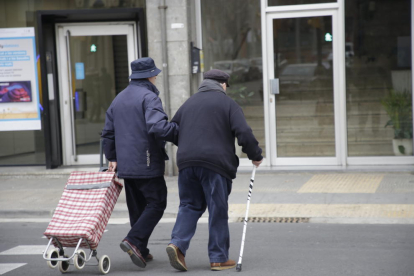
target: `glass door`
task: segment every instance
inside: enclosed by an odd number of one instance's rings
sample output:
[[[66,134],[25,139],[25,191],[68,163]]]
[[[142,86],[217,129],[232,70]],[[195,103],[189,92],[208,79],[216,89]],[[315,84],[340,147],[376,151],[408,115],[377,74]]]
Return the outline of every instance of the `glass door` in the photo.
[[[104,125],[106,111],[115,96],[128,85],[130,72],[129,63],[137,57],[135,31],[135,25],[131,23],[108,23],[104,24],[81,24],[61,25],[57,26],[58,42],[58,58],[60,73],[59,79],[60,87],[62,128],[64,165],[99,164],[100,133]]]
[[[336,32],[336,10],[325,10],[323,11],[311,11],[269,14],[267,18],[268,36],[268,43],[269,101],[272,159],[272,165],[337,165],[341,163],[339,155],[339,117],[337,79],[337,62],[335,58],[337,54]]]

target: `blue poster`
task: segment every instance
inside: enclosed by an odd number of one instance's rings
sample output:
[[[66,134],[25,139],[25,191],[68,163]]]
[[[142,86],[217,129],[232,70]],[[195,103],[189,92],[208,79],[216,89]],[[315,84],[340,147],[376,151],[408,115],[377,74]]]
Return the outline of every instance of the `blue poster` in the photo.
[[[75,63],[75,70],[76,80],[81,80],[85,79],[85,76],[84,63],[80,62],[76,62],[78,63]]]
[[[34,28],[4,28],[0,29],[0,131],[35,130],[41,129],[41,123],[38,84],[38,78],[36,54],[35,43]]]

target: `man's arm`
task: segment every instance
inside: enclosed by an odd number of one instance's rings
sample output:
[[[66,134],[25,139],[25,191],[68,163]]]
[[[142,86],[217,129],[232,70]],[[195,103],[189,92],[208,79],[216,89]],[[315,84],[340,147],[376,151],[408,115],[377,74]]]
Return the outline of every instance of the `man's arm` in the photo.
[[[258,146],[258,142],[255,137],[251,129],[248,125],[245,118],[243,113],[240,107],[238,107],[235,112],[232,113],[230,117],[231,129],[237,138],[238,144],[242,147],[242,151],[247,154],[248,157],[257,168],[260,165],[263,159],[262,153],[262,149]]]
[[[111,110],[111,106],[107,111],[106,114],[105,125],[102,131],[101,137],[103,138],[103,148],[106,158],[110,161],[109,168],[113,167],[113,171],[115,171],[117,158],[116,159],[115,137],[115,131],[113,121],[112,108]]]
[[[148,133],[153,134],[156,138],[172,142],[177,145],[178,143],[178,132],[179,128],[177,123],[172,122],[168,122],[168,117],[164,111],[162,105],[161,101],[158,97],[154,97],[156,98],[151,99],[147,105],[145,112],[145,117]]]

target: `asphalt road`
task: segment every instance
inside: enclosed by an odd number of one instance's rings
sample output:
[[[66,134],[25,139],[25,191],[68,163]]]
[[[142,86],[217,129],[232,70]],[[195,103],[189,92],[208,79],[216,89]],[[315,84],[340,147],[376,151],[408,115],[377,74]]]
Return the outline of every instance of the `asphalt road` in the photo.
[[[414,225],[348,225],[301,223],[302,224],[252,223],[248,225],[242,272],[238,273],[235,269],[219,272],[210,272],[207,251],[208,232],[207,224],[200,222],[197,232],[192,241],[186,260],[189,270],[185,275],[210,275],[214,273],[226,275],[232,274],[239,275],[317,276],[362,275],[385,276],[414,275]],[[49,269],[41,255],[48,242],[42,235],[48,223],[24,223],[8,222],[0,224],[0,275],[31,275],[60,275],[59,269]],[[177,272],[169,264],[165,249],[168,243],[173,223],[160,223],[154,232],[149,247],[155,259],[147,265],[146,270],[136,267],[118,246],[130,227],[126,224],[109,224],[98,248],[98,255],[108,254],[111,259],[111,270],[109,275],[173,275]],[[243,227],[242,223],[230,223],[231,237],[231,258],[237,260],[240,247],[240,241]],[[78,271],[71,265],[68,275],[100,275],[98,268],[94,265]],[[17,250],[19,255],[11,255],[4,251],[22,246]],[[9,266],[19,266],[15,264],[22,264],[18,268],[5,272]],[[34,254],[29,254],[30,248],[35,250]],[[97,264],[92,260],[89,264]],[[28,249],[23,246],[33,246]],[[69,248],[66,253],[72,253]]]

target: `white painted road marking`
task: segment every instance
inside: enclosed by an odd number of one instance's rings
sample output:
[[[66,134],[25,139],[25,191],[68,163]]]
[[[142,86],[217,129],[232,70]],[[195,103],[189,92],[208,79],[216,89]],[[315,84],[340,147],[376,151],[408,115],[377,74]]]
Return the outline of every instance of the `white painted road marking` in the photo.
[[[22,266],[26,265],[28,263],[0,263],[0,275],[2,275],[6,273]]]
[[[5,251],[1,252],[0,255],[42,255],[47,246],[44,245],[22,245],[15,247]]]
[[[46,223],[50,222],[51,218],[0,218],[0,223],[13,222],[13,223],[20,222],[28,222],[41,223],[45,222]]]
[[[129,218],[110,218],[108,222],[108,224],[125,224],[129,223]]]

